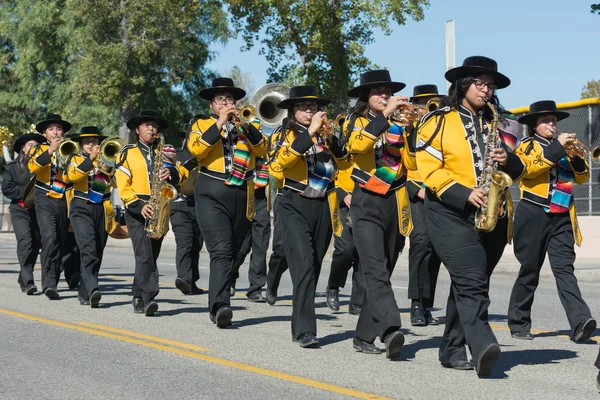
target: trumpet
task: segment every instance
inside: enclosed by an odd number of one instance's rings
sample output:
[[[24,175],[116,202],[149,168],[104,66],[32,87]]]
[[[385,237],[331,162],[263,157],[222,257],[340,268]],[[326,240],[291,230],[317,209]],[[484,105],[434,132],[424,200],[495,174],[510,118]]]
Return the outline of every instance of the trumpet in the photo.
[[[239,109],[234,109],[234,118],[237,122],[244,123],[248,124],[252,122],[256,119],[256,108],[252,105],[247,105]]]
[[[341,112],[336,118],[332,120],[327,118],[325,118],[321,127],[318,132],[319,135],[325,137],[330,137],[335,134],[339,134],[342,130],[344,121],[345,121],[347,114]]]
[[[419,104],[415,105],[419,114],[419,119],[423,117],[425,115],[431,112],[436,110],[440,107],[441,103],[441,98],[439,97],[433,97],[429,100],[428,100],[426,104],[424,105]]]
[[[107,175],[111,175],[114,173],[114,169],[116,162],[117,155],[120,151],[126,144],[125,140],[117,136],[105,139],[102,143],[100,147],[99,154],[99,159],[96,166],[100,171]]]
[[[64,167],[70,155],[80,153],[81,149],[79,143],[67,138],[62,138],[58,143],[56,149],[56,155],[58,164]]]
[[[584,159],[591,157],[591,161],[595,164],[600,165],[600,145],[592,149],[577,139],[573,139],[571,142],[567,142],[564,147],[568,157],[570,158],[577,157]]]
[[[395,120],[402,126],[407,126],[412,124],[420,119],[419,114],[418,106],[411,102],[405,102],[407,103],[400,104],[394,112],[391,117]],[[388,102],[385,98],[382,102],[383,106],[387,106]]]

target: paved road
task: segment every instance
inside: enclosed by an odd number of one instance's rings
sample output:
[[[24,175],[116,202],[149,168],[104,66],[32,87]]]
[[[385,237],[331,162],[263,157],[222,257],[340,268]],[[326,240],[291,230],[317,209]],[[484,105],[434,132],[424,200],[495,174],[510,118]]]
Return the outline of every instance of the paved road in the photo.
[[[59,287],[60,301],[49,302],[43,295],[27,296],[21,294],[16,282],[18,269],[13,242],[0,240],[0,366],[0,398],[79,399],[83,398],[110,399],[198,398],[217,399],[283,399],[292,398],[323,399],[384,397],[399,399],[498,398],[599,399],[594,381],[597,371],[593,365],[598,349],[600,330],[586,344],[576,344],[568,339],[568,324],[552,281],[543,281],[537,292],[533,312],[536,339],[530,343],[511,339],[506,326],[506,310],[512,279],[504,273],[493,277],[491,292],[490,320],[504,352],[490,379],[478,379],[473,371],[461,372],[441,368],[437,360],[437,350],[444,327],[411,328],[408,319],[406,256],[401,256],[393,282],[407,338],[400,360],[392,362],[381,356],[364,355],[353,351],[351,342],[356,319],[343,310],[334,314],[325,306],[323,294],[329,267],[324,265],[317,300],[318,326],[322,349],[302,349],[290,340],[291,284],[287,274],[282,281],[281,299],[275,306],[249,303],[241,292],[233,299],[234,323],[231,329],[219,330],[207,319],[207,295],[184,296],[175,287],[174,251],[167,245],[160,258],[161,291],[158,297],[160,308],[156,317],[149,318],[133,313],[129,293],[133,272],[133,254],[128,248],[108,248],[100,275],[103,294],[101,308],[94,310],[79,305],[75,292],[67,290],[64,281]],[[581,284],[582,291],[595,316],[600,316],[600,291],[597,284]],[[437,316],[444,316],[445,296],[448,292],[448,278],[444,271],[440,278]],[[201,287],[207,287],[208,259],[204,253],[201,260]],[[341,296],[346,305],[350,289],[348,285]],[[243,276],[238,283],[239,289],[248,286]]]

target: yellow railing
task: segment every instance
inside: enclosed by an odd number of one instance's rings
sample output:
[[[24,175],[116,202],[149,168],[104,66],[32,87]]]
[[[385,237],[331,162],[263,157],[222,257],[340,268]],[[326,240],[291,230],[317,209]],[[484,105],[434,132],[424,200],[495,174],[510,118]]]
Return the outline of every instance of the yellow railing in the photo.
[[[587,98],[589,99],[584,99],[576,101],[570,102],[561,103],[557,104],[557,109],[568,109],[573,108],[590,105],[600,105],[600,98]],[[512,113],[516,115],[529,112],[529,106],[526,106],[508,110]]]

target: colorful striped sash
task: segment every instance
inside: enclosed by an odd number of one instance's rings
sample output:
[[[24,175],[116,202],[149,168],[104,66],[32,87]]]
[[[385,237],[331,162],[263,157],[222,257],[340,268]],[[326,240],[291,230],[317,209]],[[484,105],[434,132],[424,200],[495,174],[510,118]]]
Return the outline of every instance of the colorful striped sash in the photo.
[[[573,190],[574,174],[570,165],[566,157],[563,157],[558,163],[556,168],[558,171],[558,179],[552,195],[549,207],[545,207],[544,210],[548,213],[563,213],[568,212],[570,207],[573,202]]]
[[[243,130],[240,126],[234,152],[230,175],[225,184],[235,186],[240,186],[244,183],[244,179],[246,176],[252,155],[248,142],[244,134]]]
[[[264,187],[268,184],[269,180],[268,165],[267,166],[264,157],[256,157],[256,173],[254,182],[256,188],[260,188]]]
[[[95,173],[88,195],[87,202],[95,204],[99,204],[102,202],[105,191],[109,181],[108,177],[102,172],[99,171]]]
[[[377,140],[383,140],[383,154],[380,161],[377,164],[374,173],[365,184],[361,185],[365,189],[378,194],[386,194],[391,185],[396,178],[401,165],[401,161],[402,151],[404,147],[404,141],[403,134],[405,128],[395,124],[394,124],[383,134],[384,136]]]
[[[325,145],[324,140],[320,136],[315,145],[305,153],[308,172],[307,186],[302,193],[303,197],[316,198],[320,198],[325,197],[327,188],[334,174],[335,169],[332,157]]]

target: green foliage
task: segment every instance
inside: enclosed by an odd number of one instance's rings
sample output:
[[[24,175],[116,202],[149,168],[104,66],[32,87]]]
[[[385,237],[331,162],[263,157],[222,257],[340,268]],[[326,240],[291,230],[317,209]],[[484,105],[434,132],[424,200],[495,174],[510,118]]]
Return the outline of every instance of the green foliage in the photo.
[[[592,4],[591,7],[591,13],[595,13],[599,15],[600,15],[600,3],[596,3],[598,4]]]
[[[11,103],[14,108],[21,111],[20,116],[0,114],[0,122],[20,124],[20,129],[49,111],[59,113],[74,123],[76,127],[93,124],[101,126],[105,134],[127,136],[126,121],[143,109],[155,109],[162,113],[172,125],[165,136],[175,138],[183,123],[204,106],[197,95],[198,90],[205,85],[212,74],[203,67],[213,56],[208,50],[209,43],[216,40],[226,40],[228,35],[226,16],[219,1],[207,0],[73,0],[53,1],[13,0],[0,5],[0,83],[8,78],[12,84],[0,87],[0,105]]]
[[[582,89],[581,95],[581,99],[592,98],[600,98],[600,80],[594,80],[587,82],[587,83]]]
[[[424,9],[429,6],[429,0],[373,0],[367,1],[341,0],[227,0],[231,15],[233,27],[245,41],[245,50],[249,50],[260,41],[260,53],[265,56],[270,65],[268,70],[269,80],[289,84],[309,84],[317,86],[321,94],[332,99],[332,108],[335,113],[342,111],[348,104],[347,91],[351,88],[361,72],[376,67],[364,55],[365,46],[373,42],[373,32],[379,29],[389,36],[394,23],[404,25],[409,17],[420,22],[424,17]]]

